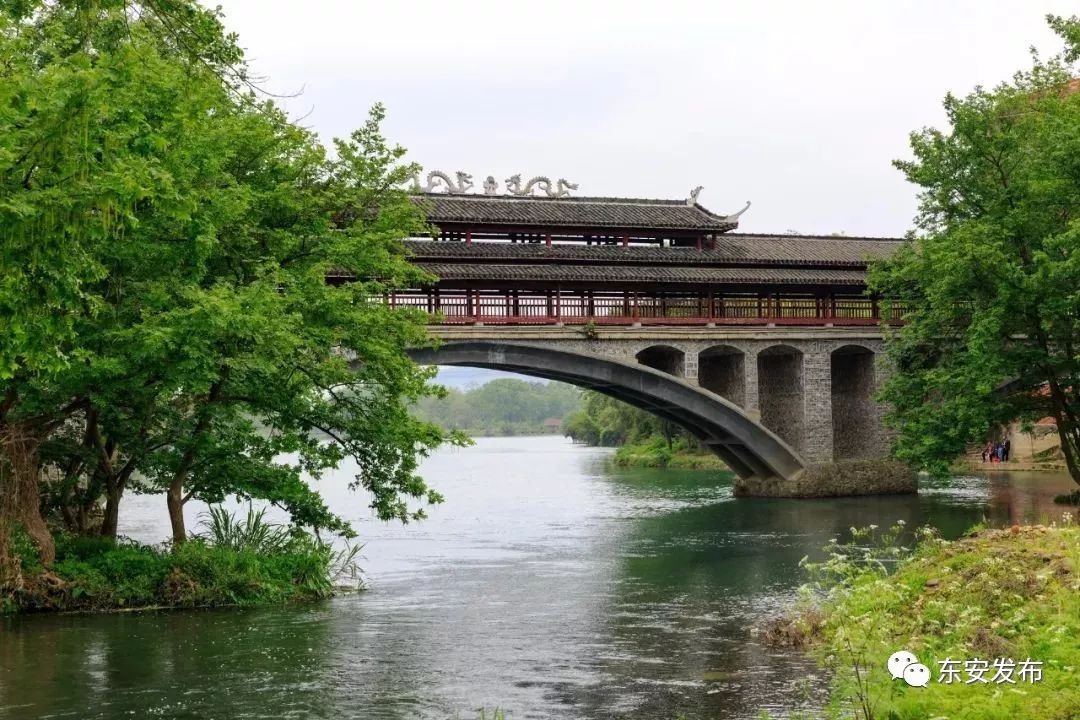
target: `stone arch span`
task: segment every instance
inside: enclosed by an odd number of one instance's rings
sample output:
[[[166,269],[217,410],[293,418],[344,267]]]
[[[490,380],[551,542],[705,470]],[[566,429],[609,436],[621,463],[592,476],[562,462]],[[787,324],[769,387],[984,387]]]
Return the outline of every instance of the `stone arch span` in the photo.
[[[477,341],[445,344],[437,348],[414,349],[409,352],[416,363],[428,365],[457,365],[502,370],[564,382],[603,393],[682,426],[698,438],[742,477],[795,479],[806,468],[803,459],[775,434],[749,417],[735,404],[713,393],[690,385],[663,372],[644,366],[537,346]]]

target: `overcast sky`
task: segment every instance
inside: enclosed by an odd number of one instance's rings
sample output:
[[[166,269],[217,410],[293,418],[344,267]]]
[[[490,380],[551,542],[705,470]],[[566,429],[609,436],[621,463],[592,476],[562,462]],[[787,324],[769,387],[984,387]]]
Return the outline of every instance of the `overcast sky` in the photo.
[[[1078,13],[1080,4],[1050,0],[930,0],[655,2],[530,2],[221,0],[229,29],[237,31],[253,65],[273,92],[303,94],[285,102],[291,113],[328,140],[359,125],[372,102],[383,101],[389,112],[384,131],[427,169],[471,172],[478,192],[484,176],[547,175],[580,183],[579,195],[684,198],[694,185],[706,186],[699,201],[714,212],[729,213],[752,201],[739,230],[885,236],[905,233],[914,212],[914,192],[889,162],[906,154],[909,130],[942,122],[941,100],[947,91],[965,93],[977,84],[994,84],[1027,64],[1030,45],[1051,54],[1060,48],[1042,19],[1046,13]]]

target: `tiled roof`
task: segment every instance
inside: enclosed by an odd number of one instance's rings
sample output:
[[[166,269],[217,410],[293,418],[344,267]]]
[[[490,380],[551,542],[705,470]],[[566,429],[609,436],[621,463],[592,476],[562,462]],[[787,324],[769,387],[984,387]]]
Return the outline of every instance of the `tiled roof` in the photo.
[[[415,264],[445,281],[499,281],[508,282],[531,281],[554,281],[604,283],[611,282],[637,282],[695,284],[799,284],[822,285],[861,285],[865,283],[865,274],[862,270],[844,269],[759,267],[743,268],[727,268],[672,266],[650,267],[644,266],[566,265],[555,264],[507,265],[487,263],[476,264],[431,262],[423,261]]]
[[[842,266],[865,267],[867,260],[887,258],[900,244],[894,239],[805,236],[725,234],[717,238],[715,249],[698,250],[692,247],[675,247],[563,244],[492,242],[458,242],[411,240],[405,243],[416,260],[491,262],[535,262],[616,263],[662,265],[759,265]]]
[[[641,230],[688,230],[706,233],[723,232],[737,227],[737,219],[713,214],[700,205],[687,205],[687,201],[591,197],[558,198],[443,194],[430,193],[413,196],[415,200],[426,204],[427,216],[430,223],[471,223],[528,228],[554,227]]]

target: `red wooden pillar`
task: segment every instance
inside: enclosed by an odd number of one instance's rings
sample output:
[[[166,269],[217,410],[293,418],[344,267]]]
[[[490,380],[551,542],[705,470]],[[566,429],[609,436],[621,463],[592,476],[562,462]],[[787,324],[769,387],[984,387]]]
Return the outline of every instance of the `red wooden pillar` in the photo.
[[[587,294],[587,306],[586,315],[590,318],[595,317],[595,312],[594,291],[588,289]]]
[[[708,309],[707,316],[710,321],[715,317],[714,312],[714,294],[712,290],[708,290]]]
[[[639,305],[638,292],[634,290],[633,297],[633,302],[632,317],[636,320],[639,316]]]
[[[474,304],[474,293],[472,289],[466,289],[466,317],[473,319],[475,319]]]
[[[879,299],[876,295],[871,298],[871,314],[873,319],[878,320],[880,317]]]
[[[466,232],[466,245],[471,245],[472,241],[472,235],[471,230],[467,231]]]
[[[434,291],[434,308],[436,312],[439,312],[441,308],[441,291],[437,286]]]
[[[623,235],[621,239],[622,239],[622,246],[624,247],[628,247],[628,235]]]
[[[623,290],[623,313],[625,317],[631,317],[631,309],[630,292],[627,290]]]
[[[557,287],[555,291],[555,302],[554,317],[558,320],[561,316],[561,289]]]
[[[552,243],[552,238],[550,233],[547,233],[545,241],[547,246],[550,246]]]
[[[546,317],[549,318],[554,317],[554,309],[552,291],[548,290],[546,293]]]
[[[696,237],[696,249],[699,251],[703,250],[702,249],[702,238],[700,235]]]

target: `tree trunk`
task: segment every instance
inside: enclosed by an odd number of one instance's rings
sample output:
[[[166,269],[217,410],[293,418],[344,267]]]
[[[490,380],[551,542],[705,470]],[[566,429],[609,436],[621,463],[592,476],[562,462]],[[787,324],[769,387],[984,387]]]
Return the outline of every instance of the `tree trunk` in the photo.
[[[184,453],[167,493],[167,502],[174,544],[185,543],[187,536],[183,512],[183,507],[187,499],[184,495],[184,484],[196,459],[196,443],[209,428],[211,416],[209,406],[220,399],[228,373],[228,367],[222,367],[218,379],[212,384],[200,417],[193,430],[191,444]]]
[[[183,512],[183,476],[177,476],[171,485],[167,493],[167,504],[172,532],[172,539],[174,544],[180,544],[186,541],[187,536]]]
[[[123,492],[123,487],[118,483],[113,482],[106,495],[106,502],[100,532],[101,537],[111,538],[115,540],[117,536],[119,507]]]
[[[8,546],[11,532],[20,526],[37,546],[42,564],[49,567],[55,559],[55,543],[41,513],[41,503],[38,485],[38,453],[42,440],[31,428],[16,423],[0,426],[0,581],[14,569],[14,562],[10,555]]]
[[[1077,458],[1077,452],[1080,447],[1080,442],[1078,442],[1078,433],[1074,430],[1070,431],[1063,419],[1062,415],[1059,413],[1057,417],[1059,437],[1061,445],[1061,449],[1066,461],[1066,466],[1069,473],[1074,482],[1080,485],[1080,459]]]

